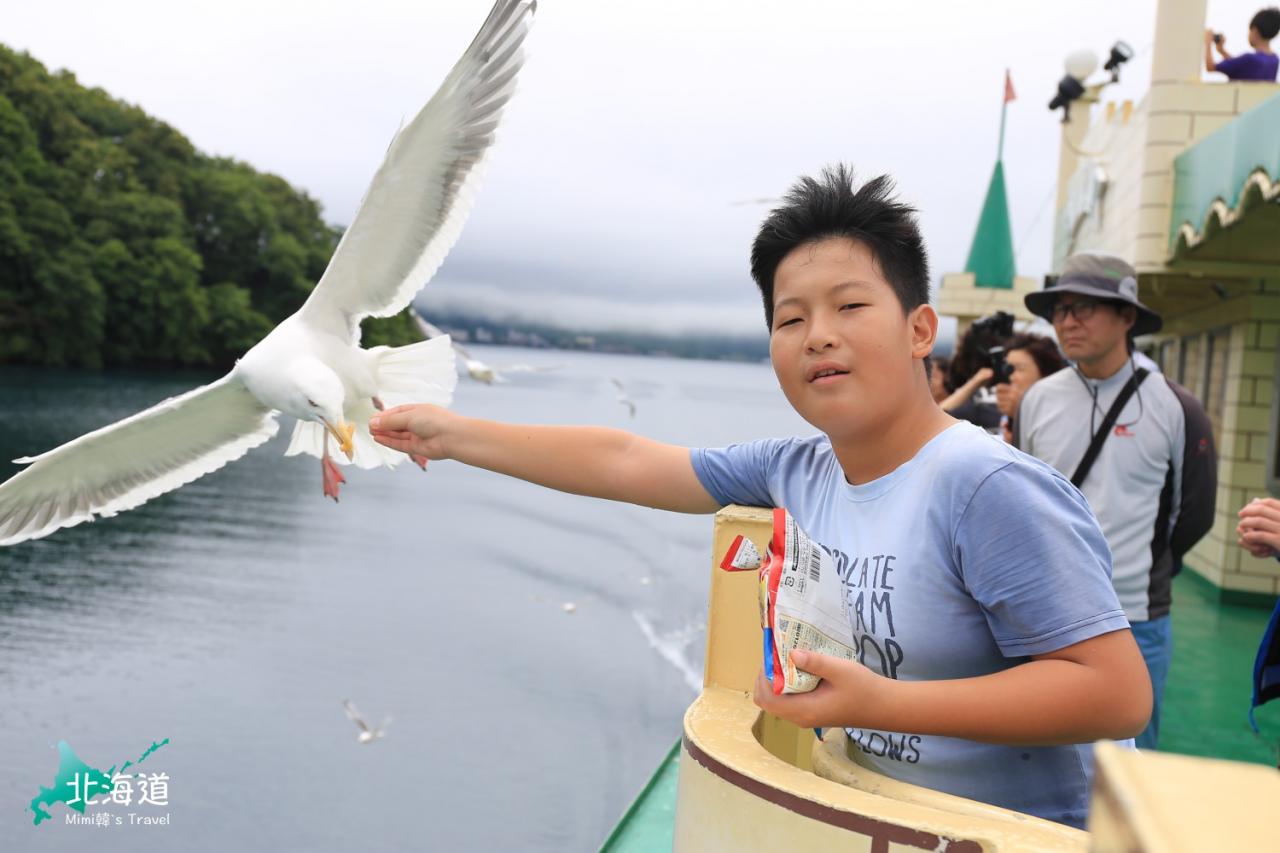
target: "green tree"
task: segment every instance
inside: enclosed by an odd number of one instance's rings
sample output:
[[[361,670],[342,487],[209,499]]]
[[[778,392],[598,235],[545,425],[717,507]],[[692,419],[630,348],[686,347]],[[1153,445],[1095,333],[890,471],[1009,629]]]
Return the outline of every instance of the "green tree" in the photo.
[[[277,176],[259,173],[243,162],[200,154],[179,131],[98,89],[84,88],[68,70],[51,74],[31,56],[0,46],[0,362],[80,366],[162,364],[226,367],[303,303],[326,267],[342,231],[323,220],[320,203]],[[399,345],[421,339],[408,312],[365,325],[365,345]]]

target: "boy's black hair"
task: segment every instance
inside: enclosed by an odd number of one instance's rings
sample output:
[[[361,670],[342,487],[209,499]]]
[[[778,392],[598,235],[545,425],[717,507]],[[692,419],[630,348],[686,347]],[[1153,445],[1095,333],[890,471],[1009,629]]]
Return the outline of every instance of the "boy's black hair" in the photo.
[[[767,326],[772,330],[774,278],[779,264],[796,247],[835,237],[847,237],[868,247],[903,308],[904,314],[929,301],[929,278],[927,254],[915,216],[915,208],[893,197],[894,184],[888,175],[881,175],[856,188],[852,169],[844,164],[823,168],[820,180],[804,175],[788,191],[781,206],[771,211],[759,229],[751,251],[751,273],[762,295]]]
[[[1280,30],[1280,8],[1274,7],[1267,7],[1257,12],[1250,22],[1250,28],[1256,29],[1263,38],[1269,41],[1274,38]]]

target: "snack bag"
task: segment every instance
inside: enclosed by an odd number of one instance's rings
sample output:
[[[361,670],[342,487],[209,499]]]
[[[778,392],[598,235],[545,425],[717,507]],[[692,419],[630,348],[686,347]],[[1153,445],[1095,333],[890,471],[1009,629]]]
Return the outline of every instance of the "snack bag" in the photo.
[[[833,558],[822,546],[809,538],[783,507],[773,510],[773,535],[764,560],[752,543],[741,536],[735,538],[721,564],[721,568],[728,571],[759,570],[759,601],[763,639],[764,669],[775,694],[808,692],[816,687],[821,679],[794,667],[789,658],[790,649],[797,648],[854,660],[857,654],[849,644],[852,635],[844,592]]]

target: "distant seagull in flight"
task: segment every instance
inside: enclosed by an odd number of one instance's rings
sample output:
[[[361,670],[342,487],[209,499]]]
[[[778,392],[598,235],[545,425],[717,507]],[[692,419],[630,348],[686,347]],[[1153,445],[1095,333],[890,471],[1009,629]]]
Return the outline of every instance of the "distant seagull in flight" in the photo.
[[[361,731],[358,735],[358,743],[363,744],[370,743],[377,739],[383,738],[392,719],[390,716],[386,718],[379,728],[372,730],[350,700],[343,700],[343,706],[347,717],[357,724]]]
[[[225,377],[37,456],[14,460],[30,466],[0,485],[0,546],[41,537],[59,529],[128,510],[218,469],[275,436],[279,412],[299,419],[286,455],[307,453],[321,458],[323,494],[336,500],[343,477],[328,449],[331,437],[347,460],[362,468],[397,465],[404,457],[372,440],[367,420],[385,405],[420,402],[448,405],[458,378],[447,338],[396,348],[360,348],[360,320],[399,314],[434,273],[460,234],[504,106],[510,100],[536,4],[530,0],[498,0],[476,37],[426,106],[394,137],[355,216],[308,301],[245,354]]]
[[[490,365],[476,358],[467,349],[452,341],[452,346],[457,355],[462,358],[469,377],[474,380],[487,384],[503,383],[508,381],[503,374],[522,372],[541,372],[559,369],[560,365],[535,366],[526,364],[514,364]],[[421,332],[429,340],[448,337],[441,329],[425,319],[414,309],[413,314]]]
[[[614,384],[617,389],[618,393],[616,398],[618,403],[626,407],[629,411],[630,417],[634,418],[636,414],[636,405],[632,399],[627,395],[624,384],[619,380],[611,377],[610,381]]]

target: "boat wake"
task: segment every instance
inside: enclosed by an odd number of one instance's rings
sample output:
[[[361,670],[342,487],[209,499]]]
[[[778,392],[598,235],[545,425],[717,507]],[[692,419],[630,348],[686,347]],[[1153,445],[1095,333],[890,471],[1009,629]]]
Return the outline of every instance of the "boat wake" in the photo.
[[[700,693],[703,686],[703,675],[700,666],[696,666],[689,661],[686,653],[689,647],[705,633],[705,624],[700,620],[696,620],[681,628],[660,633],[656,630],[651,620],[641,611],[632,611],[632,616],[649,645],[679,672],[688,686],[696,693]]]

